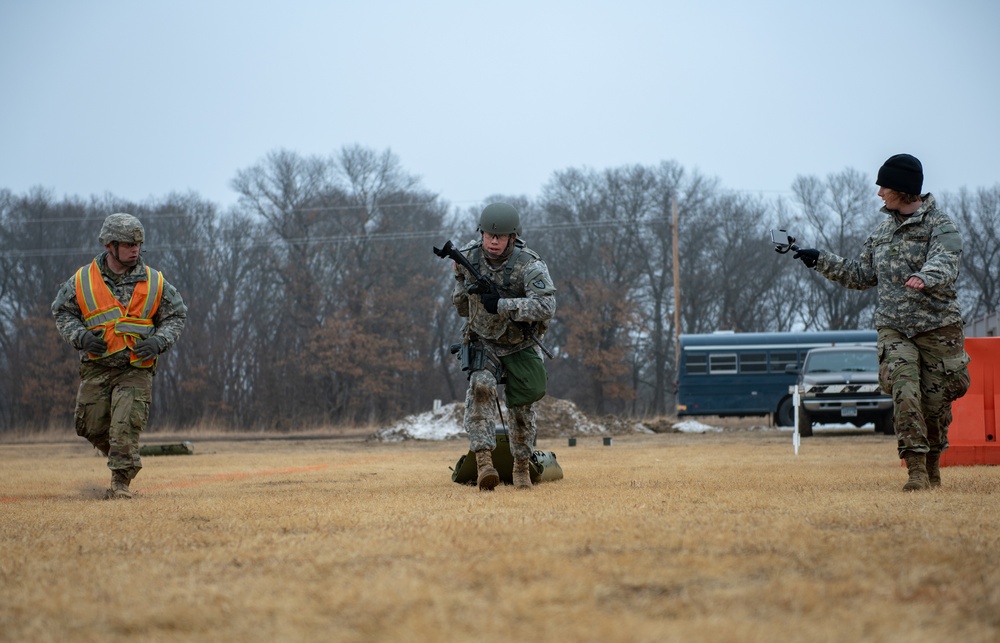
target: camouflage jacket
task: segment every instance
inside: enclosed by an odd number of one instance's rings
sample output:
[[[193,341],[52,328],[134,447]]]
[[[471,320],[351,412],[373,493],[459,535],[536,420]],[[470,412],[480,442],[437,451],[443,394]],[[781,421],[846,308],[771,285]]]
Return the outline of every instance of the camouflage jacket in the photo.
[[[466,245],[460,250],[481,273],[496,284],[501,296],[496,315],[490,314],[482,305],[480,296],[468,294],[467,288],[475,283],[475,278],[464,268],[455,264],[455,283],[451,297],[460,316],[468,318],[466,333],[482,340],[500,357],[514,353],[534,345],[530,338],[532,333],[540,340],[553,316],[556,306],[555,289],[545,264],[536,253],[517,240],[514,250],[503,263],[497,266],[491,265],[484,257],[481,239]]]
[[[962,237],[952,220],[936,206],[934,197],[929,193],[923,196],[923,203],[913,215],[903,217],[883,207],[881,211],[887,215],[866,240],[857,259],[845,259],[826,251],[821,252],[815,269],[831,280],[850,288],[859,290],[877,287],[877,301],[874,320],[876,328],[892,328],[910,337],[934,329],[963,323],[955,285],[958,276],[963,245]],[[920,277],[926,287],[921,290],[905,287],[905,282],[912,276]]]
[[[62,337],[76,349],[81,351],[81,361],[91,361],[87,353],[82,351],[80,340],[87,331],[76,296],[75,276],[71,276],[61,287],[51,307],[57,328]],[[155,327],[154,336],[158,337],[161,344],[161,353],[174,345],[179,337],[187,318],[187,308],[177,290],[164,279],[160,305],[152,320]],[[96,258],[104,280],[117,300],[127,307],[136,283],[146,280],[145,266],[141,258],[136,266],[124,275],[116,275],[107,267],[106,252]],[[105,366],[121,368],[129,367],[128,351],[113,354],[96,361]]]

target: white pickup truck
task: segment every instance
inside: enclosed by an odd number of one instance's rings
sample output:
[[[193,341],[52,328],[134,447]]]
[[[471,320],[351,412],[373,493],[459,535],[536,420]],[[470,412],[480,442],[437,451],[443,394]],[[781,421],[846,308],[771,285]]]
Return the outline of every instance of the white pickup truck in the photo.
[[[872,422],[876,432],[890,435],[894,434],[892,398],[881,391],[878,378],[878,366],[877,351],[875,347],[854,345],[814,348],[807,353],[798,376],[798,383],[800,395],[799,432],[804,437],[813,436],[813,424],[838,424],[849,423],[859,427]]]

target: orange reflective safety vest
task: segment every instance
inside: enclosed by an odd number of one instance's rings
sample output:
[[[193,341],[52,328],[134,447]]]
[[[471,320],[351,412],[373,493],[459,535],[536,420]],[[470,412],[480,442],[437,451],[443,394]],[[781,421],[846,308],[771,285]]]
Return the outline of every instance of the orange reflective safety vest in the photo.
[[[75,276],[76,298],[82,312],[85,326],[90,330],[103,328],[103,337],[108,347],[103,355],[88,354],[94,358],[106,357],[124,350],[130,350],[130,363],[135,367],[150,368],[156,364],[156,357],[143,361],[131,351],[138,340],[150,336],[155,329],[151,320],[158,309],[162,297],[163,281],[161,273],[145,266],[147,279],[136,284],[127,308],[119,302],[104,281],[97,259],[87,267],[80,267]]]

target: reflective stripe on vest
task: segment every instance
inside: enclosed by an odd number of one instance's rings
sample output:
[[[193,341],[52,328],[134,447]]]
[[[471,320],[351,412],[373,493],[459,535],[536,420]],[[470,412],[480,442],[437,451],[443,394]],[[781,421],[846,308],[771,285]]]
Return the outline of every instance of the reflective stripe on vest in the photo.
[[[151,320],[158,309],[162,297],[163,279],[160,272],[145,266],[147,280],[136,283],[127,308],[118,301],[105,282],[96,258],[89,266],[80,268],[75,277],[77,301],[82,313],[85,326],[90,330],[101,328],[108,347],[103,355],[90,354],[92,358],[100,358],[126,350],[130,351],[130,362],[133,366],[148,368],[156,365],[156,357],[143,361],[131,352],[138,340],[150,336],[155,329]]]

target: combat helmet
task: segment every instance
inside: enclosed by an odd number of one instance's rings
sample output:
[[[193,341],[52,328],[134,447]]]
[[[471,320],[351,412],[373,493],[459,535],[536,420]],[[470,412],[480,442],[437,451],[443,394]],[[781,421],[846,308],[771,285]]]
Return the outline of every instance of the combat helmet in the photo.
[[[144,242],[144,228],[140,221],[133,215],[126,213],[115,213],[106,217],[99,234],[99,241],[102,246],[106,246],[114,242],[133,244],[140,244]]]
[[[481,214],[479,224],[479,231],[500,235],[515,233],[520,237],[521,231],[518,211],[511,205],[500,201],[486,206]]]

